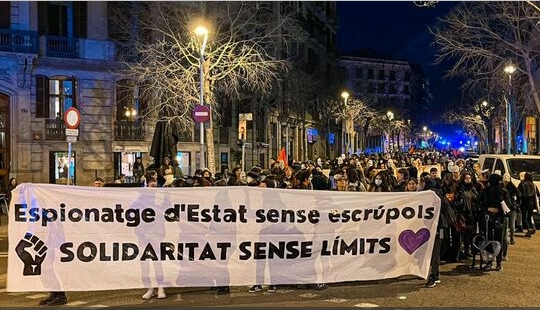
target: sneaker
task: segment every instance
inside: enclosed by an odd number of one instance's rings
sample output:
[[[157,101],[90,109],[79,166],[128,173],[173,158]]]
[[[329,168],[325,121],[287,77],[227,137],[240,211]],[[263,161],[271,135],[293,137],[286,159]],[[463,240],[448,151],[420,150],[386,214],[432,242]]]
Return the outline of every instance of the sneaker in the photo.
[[[482,270],[489,271],[492,269],[492,262],[489,262],[481,268]]]
[[[218,287],[217,289],[217,293],[218,295],[222,295],[230,293],[230,287],[228,286],[221,286],[223,287]]]
[[[49,301],[46,305],[47,306],[55,306],[67,304],[67,298],[64,296],[55,296],[54,298]]]
[[[268,292],[273,293],[277,291],[277,286],[273,285],[270,285],[268,288]]]
[[[150,289],[149,288],[145,294],[143,294],[142,299],[148,300],[149,299],[150,299],[155,296],[154,290],[155,289],[151,288]]]
[[[441,281],[439,277],[440,276],[436,276],[434,279],[434,282],[438,284],[442,282]]]
[[[435,279],[430,277],[428,281],[425,285],[425,287],[430,288],[432,288],[436,286],[436,281],[434,280]]]
[[[260,285],[253,285],[249,290],[248,292],[253,293],[262,291],[262,286]]]
[[[497,265],[495,269],[495,271],[502,271],[503,269],[502,265]]]
[[[51,302],[54,298],[56,296],[51,293],[47,298],[40,301],[39,304],[41,306],[47,305],[50,301]]]
[[[163,287],[159,287],[158,289],[158,293],[157,298],[160,299],[165,299],[167,296]]]
[[[503,256],[502,259],[502,261],[508,261],[508,257],[507,256]]]

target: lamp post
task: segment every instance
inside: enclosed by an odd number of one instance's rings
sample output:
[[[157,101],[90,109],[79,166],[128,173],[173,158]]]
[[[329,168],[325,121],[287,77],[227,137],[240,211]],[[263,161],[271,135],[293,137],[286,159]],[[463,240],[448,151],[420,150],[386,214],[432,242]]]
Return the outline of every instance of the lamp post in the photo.
[[[195,29],[195,33],[199,36],[203,35],[203,39],[200,51],[199,67],[200,71],[200,105],[203,106],[204,104],[204,53],[207,41],[208,35],[208,30],[203,26],[199,26]],[[205,157],[204,134],[204,123],[200,121],[200,155],[199,168],[203,170],[205,163]]]
[[[348,117],[345,120],[345,128],[344,133],[345,131],[344,140],[344,144],[345,154],[348,154],[349,146],[349,141],[350,139],[348,130],[349,130],[348,126],[350,121]],[[344,104],[345,112],[348,113],[347,104],[348,99],[350,96],[350,95],[347,91],[343,91],[341,94],[341,96],[344,100]]]
[[[393,118],[394,120],[394,116],[393,112],[389,111],[388,111],[386,115],[389,121],[390,121],[389,132],[388,141],[389,149],[392,153],[394,149],[394,141],[392,123]],[[392,141],[392,145],[390,147],[390,141]]]
[[[517,69],[512,63],[508,64],[504,67],[504,71],[507,75],[508,73],[509,81],[509,85],[508,94],[506,100],[506,109],[507,129],[507,154],[511,154],[512,140],[512,112],[511,101],[512,79],[512,75],[516,70]]]
[[[427,126],[423,126],[422,130],[423,130],[424,145],[425,143],[427,146]]]

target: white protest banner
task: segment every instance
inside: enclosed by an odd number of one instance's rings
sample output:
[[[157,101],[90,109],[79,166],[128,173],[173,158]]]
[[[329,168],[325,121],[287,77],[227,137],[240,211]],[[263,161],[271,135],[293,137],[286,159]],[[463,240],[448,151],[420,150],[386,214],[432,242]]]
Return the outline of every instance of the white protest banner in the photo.
[[[412,274],[427,279],[440,208],[440,199],[432,191],[407,193],[372,193],[294,190],[248,187],[164,188],[102,188],[23,183],[14,190],[9,212],[9,245],[7,291],[86,291],[154,287],[233,286],[259,284],[301,284],[383,279]]]

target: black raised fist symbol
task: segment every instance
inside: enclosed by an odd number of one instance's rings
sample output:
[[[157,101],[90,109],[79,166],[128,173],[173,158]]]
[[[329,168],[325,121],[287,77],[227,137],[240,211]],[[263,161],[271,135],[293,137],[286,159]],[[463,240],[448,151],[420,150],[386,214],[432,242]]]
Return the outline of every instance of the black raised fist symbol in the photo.
[[[24,237],[17,245],[15,250],[18,256],[24,263],[23,275],[41,275],[41,265],[46,257],[47,248],[44,243],[36,236],[29,232],[27,232]]]

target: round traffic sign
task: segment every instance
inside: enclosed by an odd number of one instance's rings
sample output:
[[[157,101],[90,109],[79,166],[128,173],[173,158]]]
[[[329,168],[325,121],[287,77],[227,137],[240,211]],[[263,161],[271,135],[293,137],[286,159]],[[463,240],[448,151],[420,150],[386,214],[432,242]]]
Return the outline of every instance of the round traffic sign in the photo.
[[[193,111],[193,118],[196,122],[203,123],[208,122],[210,118],[210,109],[208,106],[204,105],[196,105]]]
[[[80,119],[81,119],[79,111],[76,108],[72,107],[68,109],[67,109],[64,114],[64,121],[66,125],[67,128],[72,129],[77,129],[80,123]]]

